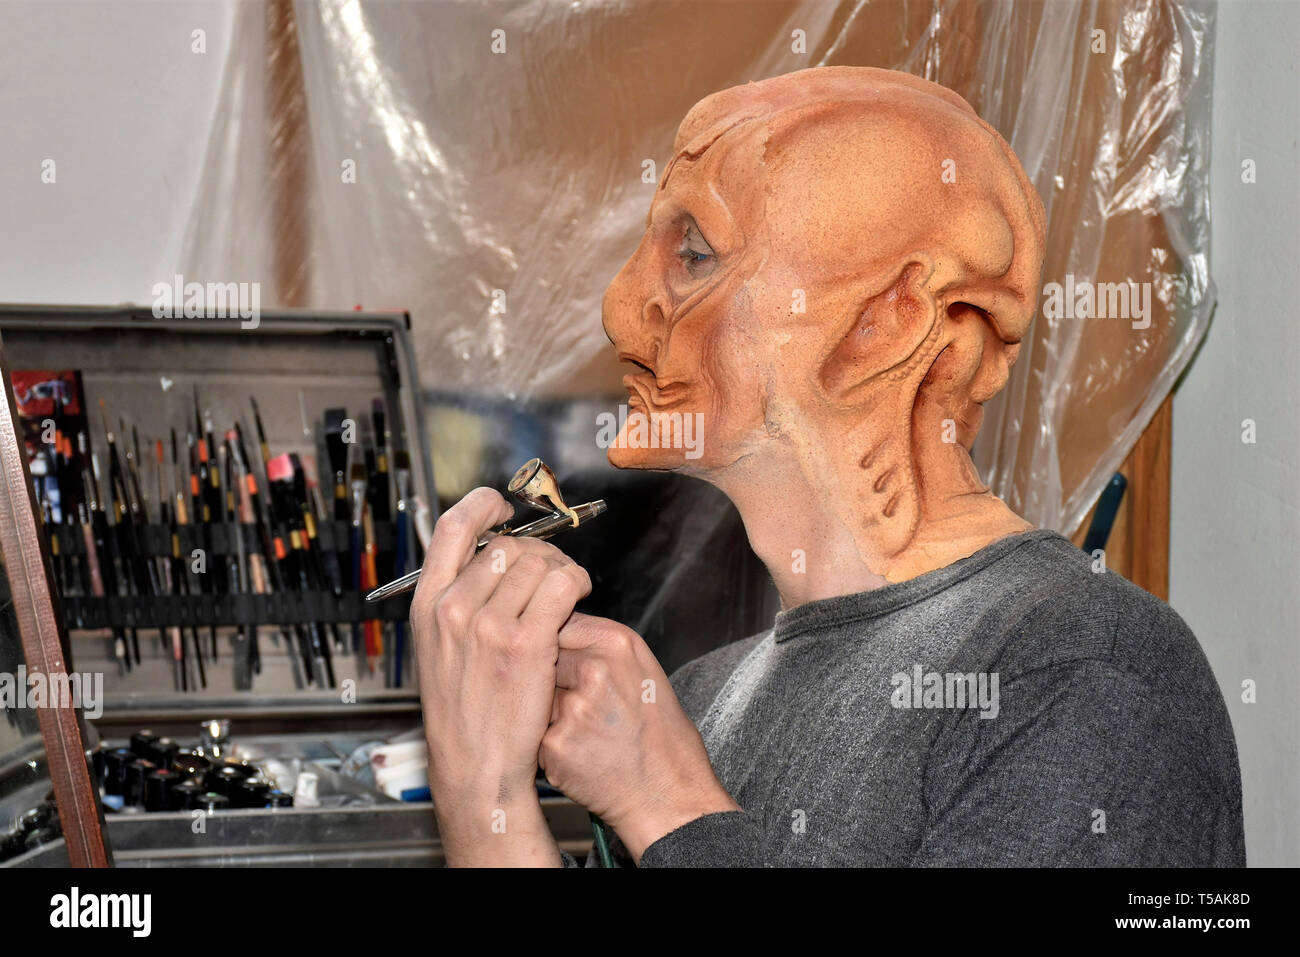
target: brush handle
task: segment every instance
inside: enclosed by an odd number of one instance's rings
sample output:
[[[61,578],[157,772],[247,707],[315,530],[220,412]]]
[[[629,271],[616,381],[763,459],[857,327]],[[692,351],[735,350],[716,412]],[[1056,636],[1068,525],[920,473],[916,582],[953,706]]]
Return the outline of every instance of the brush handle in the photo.
[[[207,686],[204,660],[201,643],[197,629],[190,628],[191,640],[194,650],[194,656],[188,660],[193,661],[195,665],[200,688],[205,690]],[[182,642],[184,642],[184,637],[182,634]]]
[[[105,593],[96,545],[94,531],[88,521],[81,526],[82,530],[91,591],[92,595],[102,597]]]
[[[359,593],[362,586],[362,579],[361,575],[362,567],[362,530],[359,522],[354,522],[350,527],[350,553],[353,576],[353,589]],[[352,623],[353,652],[358,654],[361,650],[361,643],[362,627],[360,621]]]
[[[405,508],[399,508],[395,520],[395,536],[394,557],[395,571],[398,576],[405,574],[408,553],[409,523],[409,514]]]
[[[395,573],[400,576],[406,573],[406,568],[409,530],[409,516],[404,501],[399,503],[395,524]],[[402,678],[403,659],[405,648],[405,623],[401,621],[394,622],[393,673],[394,687],[402,687]]]

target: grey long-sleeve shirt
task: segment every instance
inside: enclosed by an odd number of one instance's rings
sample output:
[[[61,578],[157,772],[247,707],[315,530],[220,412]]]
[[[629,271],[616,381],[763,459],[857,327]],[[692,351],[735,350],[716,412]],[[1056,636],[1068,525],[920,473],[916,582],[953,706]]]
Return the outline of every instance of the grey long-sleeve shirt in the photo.
[[[1238,758],[1224,699],[1196,639],[1170,607],[1113,573],[1093,572],[1090,558],[1053,531],[1035,530],[997,541],[967,559],[908,581],[863,593],[815,601],[780,613],[770,631],[720,649],[686,665],[671,677],[675,692],[700,730],[717,776],[744,811],[698,817],[646,849],[640,866],[760,866],[1245,865]]]

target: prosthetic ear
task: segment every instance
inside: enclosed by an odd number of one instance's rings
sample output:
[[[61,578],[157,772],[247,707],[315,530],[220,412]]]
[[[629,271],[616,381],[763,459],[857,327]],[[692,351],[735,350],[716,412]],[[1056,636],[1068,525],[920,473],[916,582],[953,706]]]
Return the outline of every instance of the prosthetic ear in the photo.
[[[938,343],[937,303],[925,286],[934,272],[933,262],[914,256],[905,263],[891,285],[873,295],[862,305],[834,346],[819,372],[820,384],[830,401],[852,405],[873,382],[903,379],[925,363],[931,362]],[[857,486],[861,515],[867,524],[875,527],[876,540],[886,554],[895,554],[911,541],[919,521],[920,503],[912,444],[913,424],[909,416],[902,416],[887,429],[879,427],[879,420],[865,419],[853,440],[862,446],[861,479]]]
[[[968,400],[980,405],[1002,390],[1036,310],[1045,239],[1045,219],[1041,202],[1004,143],[1012,169],[1017,173],[1018,190],[1009,186],[996,209],[977,205],[965,211],[961,232],[986,237],[983,257],[972,269],[969,262],[952,283],[935,290],[945,321],[945,338],[952,337],[945,354],[950,362],[963,361],[967,365],[953,380],[963,382]],[[967,353],[961,361],[956,352]]]
[[[972,351],[975,369],[963,378],[971,401],[980,405],[987,401],[1003,388],[1008,380],[1010,368],[1018,356],[1021,340],[1027,332],[1035,307],[1002,284],[978,284],[941,294],[942,300],[952,303],[944,311],[954,348]]]
[[[907,375],[913,363],[922,361],[921,347],[936,325],[936,303],[924,285],[934,270],[929,262],[912,260],[905,265],[895,281],[885,290],[874,295],[861,308],[820,369],[820,382],[827,395],[838,400],[851,400],[856,392],[873,379],[901,379]]]

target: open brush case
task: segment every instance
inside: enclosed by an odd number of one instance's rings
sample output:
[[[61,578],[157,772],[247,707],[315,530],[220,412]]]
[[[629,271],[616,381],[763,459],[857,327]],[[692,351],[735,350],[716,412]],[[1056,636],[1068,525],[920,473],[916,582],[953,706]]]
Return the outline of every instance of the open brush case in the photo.
[[[189,747],[199,744],[200,721],[228,720],[232,754],[290,776],[308,768],[315,777],[320,805],[230,809],[208,816],[206,830],[194,832],[191,811],[107,811],[103,830],[111,857],[118,865],[428,865],[442,860],[428,797],[393,798],[369,774],[354,775],[357,756],[379,741],[420,749],[420,714],[407,637],[402,685],[394,686],[393,627],[409,615],[410,594],[364,605],[344,566],[344,594],[307,588],[269,594],[87,595],[80,588],[55,586],[55,608],[69,636],[69,671],[104,675],[103,715],[89,718],[88,743],[127,749],[143,730]],[[185,432],[195,430],[194,393],[217,438],[240,421],[254,474],[262,476],[251,398],[255,396],[272,455],[292,454],[318,482],[327,512],[332,510],[333,473],[325,440],[325,410],[343,408],[359,427],[381,399],[390,452],[403,448],[410,457],[410,494],[436,511],[433,476],[407,316],[402,313],[266,311],[255,329],[241,329],[239,319],[156,319],[148,308],[20,307],[0,307],[0,328],[8,370],[79,370],[92,449],[100,459],[102,488],[108,469],[101,400],[120,452],[140,435],[140,482],[156,513],[155,440],[163,439],[165,463],[171,464],[171,429],[178,430],[182,463],[187,459]],[[253,554],[261,545],[254,525],[171,528],[152,519],[139,530],[140,547],[151,557],[172,554],[174,530],[183,556],[203,547],[209,564],[221,568],[232,553]],[[305,620],[318,623],[329,639],[340,632],[344,646],[331,645],[333,685],[312,684],[294,671],[298,647],[283,634]],[[165,637],[169,628],[180,628],[207,644],[215,630],[218,656],[205,662],[206,687],[196,687],[192,668],[182,691]],[[558,795],[543,800],[561,846],[581,854],[591,841],[585,812]],[[73,527],[46,526],[47,546],[54,559],[75,565],[87,546]],[[369,658],[352,645],[352,626],[364,620],[383,621],[388,657]],[[318,523],[318,547],[348,556],[350,523],[328,517]],[[34,866],[67,863],[60,841],[52,841],[0,865]],[[392,566],[395,522],[372,522],[379,567]],[[141,659],[124,672],[113,636],[134,631]],[[258,631],[258,660],[252,663],[239,643],[239,629]],[[172,479],[163,471],[164,497]]]
[[[431,502],[432,475],[424,445],[418,387],[403,314],[264,313],[256,329],[241,329],[239,319],[156,320],[148,310],[43,309],[3,311],[0,320],[10,370],[79,370],[86,402],[89,442],[100,463],[102,497],[107,498],[108,464],[104,418],[123,460],[136,435],[140,438],[139,481],[149,505],[148,522],[137,528],[138,548],[152,561],[172,555],[174,532],[185,560],[201,549],[210,585],[202,594],[89,596],[83,588],[63,587],[60,598],[77,670],[104,670],[109,711],[153,708],[167,700],[202,701],[209,710],[230,698],[233,707],[250,692],[262,699],[287,695],[336,702],[345,686],[360,696],[410,697],[409,650],[403,690],[394,687],[392,661],[370,659],[352,647],[352,624],[361,621],[402,622],[409,612],[409,595],[366,605],[352,583],[349,520],[333,519],[334,484],[325,439],[325,410],[346,408],[356,443],[371,430],[372,403],[381,401],[391,448],[409,452],[412,496]],[[254,523],[232,524],[215,519],[206,530],[192,515],[189,525],[172,527],[157,522],[158,481],[166,499],[173,483],[171,433],[177,430],[183,482],[188,474],[187,432],[195,433],[195,394],[200,418],[211,419],[217,446],[226,430],[239,421],[263,503],[268,499],[251,400],[255,397],[272,455],[294,454],[308,477],[318,480],[327,515],[317,522],[317,552],[337,556],[343,593],[315,586],[239,595],[216,585],[233,555],[257,555],[262,547]],[[316,680],[301,662],[295,675],[295,643],[282,640],[282,627],[312,622],[347,645],[329,648],[333,685]],[[205,661],[203,689],[190,661],[184,692],[178,693],[170,650],[159,635],[172,626],[199,633],[208,652],[214,627],[228,640],[218,640],[216,660]],[[79,568],[87,547],[76,525],[48,526],[56,567]],[[134,630],[141,657],[124,674],[114,656],[113,630]],[[371,521],[380,568],[392,565],[394,520]],[[240,626],[257,634],[257,657],[250,663],[229,637]],[[155,467],[155,440],[164,440],[162,472]],[[215,447],[208,452],[214,466],[221,460]]]

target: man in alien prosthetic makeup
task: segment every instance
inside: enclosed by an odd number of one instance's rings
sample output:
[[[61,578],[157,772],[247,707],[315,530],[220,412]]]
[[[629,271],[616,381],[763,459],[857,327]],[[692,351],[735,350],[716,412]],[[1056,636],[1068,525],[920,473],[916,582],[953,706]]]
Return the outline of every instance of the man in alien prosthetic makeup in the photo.
[[[560,865],[566,859],[547,830],[533,785],[536,770],[615,829],[622,859],[642,865],[1243,865],[1239,768],[1222,694],[1192,633],[1169,607],[1112,573],[1093,573],[1089,557],[1054,532],[1034,529],[983,486],[968,456],[986,401],[1004,385],[1035,308],[1045,233],[1043,206],[1009,147],[956,93],[906,74],[865,68],[818,68],[722,91],[696,104],[682,123],[638,249],[606,292],[603,324],[616,349],[638,369],[626,378],[634,412],[704,414],[703,455],[616,443],[609,457],[619,467],[681,470],[715,484],[732,499],[783,600],[773,629],[690,662],[669,681],[640,637],[623,625],[572,611],[591,586],[586,572],[546,542],[504,538],[475,555],[474,541],[513,511],[495,490],[477,489],[440,518],[412,609],[436,811],[450,864]]]

